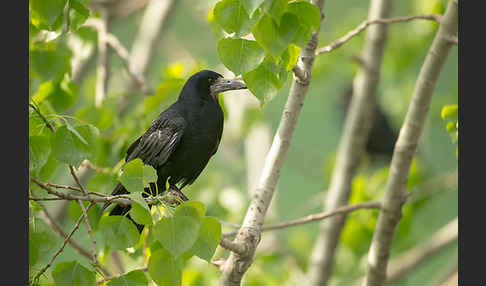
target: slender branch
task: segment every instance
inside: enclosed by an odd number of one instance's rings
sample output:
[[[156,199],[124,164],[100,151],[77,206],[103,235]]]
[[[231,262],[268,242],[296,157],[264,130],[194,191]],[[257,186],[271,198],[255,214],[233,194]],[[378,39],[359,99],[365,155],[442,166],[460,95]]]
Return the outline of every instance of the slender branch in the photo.
[[[80,200],[78,200],[78,202],[82,210],[83,216],[87,226],[88,234],[89,234],[92,245],[92,256],[93,264],[98,265],[99,265],[97,258],[96,247],[96,242],[93,234],[91,225],[90,225],[88,216],[87,211],[82,201]]]
[[[98,173],[110,174],[111,172],[109,168],[105,168],[99,167],[95,165],[88,160],[86,158],[81,164],[81,166],[86,166],[93,170],[94,171]]]
[[[250,266],[255,252],[261,237],[261,230],[267,210],[271,202],[281,169],[291,142],[294,130],[308,90],[309,84],[303,84],[294,77],[286,104],[284,108],[281,120],[270,149],[266,157],[265,164],[261,174],[260,179],[244,219],[242,226],[239,230],[234,242],[237,244],[244,244],[246,249],[245,254],[239,254],[232,251],[226,261],[222,266],[222,275],[218,285],[239,285],[244,274]],[[310,82],[315,52],[318,41],[318,31],[311,38],[306,46],[301,52],[299,57],[310,84]],[[321,12],[324,2],[323,0],[311,0],[312,4],[316,5]]]
[[[47,219],[48,224],[62,237],[65,239],[67,238],[67,235],[57,223],[54,219],[49,213],[44,205],[40,203],[37,204],[41,207],[41,210],[44,215]],[[68,241],[73,248],[79,253],[89,259],[91,256],[89,252],[81,246],[71,239],[68,239]]]
[[[88,201],[92,203],[105,203],[109,202],[114,203],[125,206],[131,205],[132,200],[129,196],[125,194],[121,195],[107,195],[94,197],[90,196],[79,196],[74,194],[61,192],[55,190],[49,187],[48,185],[41,182],[34,178],[31,178],[31,181],[35,183],[40,187],[45,190],[50,194],[65,200],[72,200],[77,201],[79,200],[84,201]],[[172,203],[174,196],[168,195],[161,195],[157,197],[149,197],[143,199],[149,204],[155,205],[163,201],[168,203]],[[69,188],[74,190],[74,187],[64,186]],[[37,198],[42,200],[46,200],[48,198]]]
[[[131,70],[135,71],[136,74],[144,75],[151,63],[151,59],[155,50],[155,47],[161,37],[162,31],[165,24],[176,1],[172,0],[156,1],[158,0],[151,0],[146,7],[137,33],[130,52],[130,64],[132,65]],[[119,113],[121,117],[125,116],[127,111],[131,106],[132,97],[128,95],[135,89],[135,82],[132,80],[125,85],[125,89],[128,91],[126,95],[124,95],[120,101]]]
[[[45,266],[34,276],[33,281],[36,281],[52,264],[57,257],[64,249],[64,248],[74,233],[79,227],[79,226],[83,219],[83,215],[81,215],[78,219],[76,223],[71,232],[67,235],[58,251],[53,255],[47,265]],[[90,203],[86,209],[88,211],[94,204],[95,203]]]
[[[400,17],[392,18],[384,18],[369,20],[364,21],[354,29],[348,32],[347,34],[328,45],[320,48],[315,52],[317,55],[330,52],[338,48],[344,44],[351,39],[359,34],[371,25],[378,24],[387,24],[405,22],[418,19],[427,20],[431,20],[440,23],[441,15],[431,14],[426,15],[417,15]]]
[[[381,208],[381,201],[375,201],[373,202],[368,202],[360,203],[352,205],[340,207],[332,211],[325,212],[309,215],[305,217],[289,221],[271,225],[263,225],[261,229],[262,233],[263,231],[276,230],[291,227],[325,219],[333,216],[345,214],[361,209],[377,209]],[[223,238],[234,235],[238,232],[234,231],[233,232],[223,233]],[[231,226],[236,227],[241,227],[238,225],[231,224]]]
[[[405,120],[402,126],[393,154],[390,170],[383,202],[383,208],[378,218],[376,230],[373,237],[369,252],[366,276],[364,286],[379,286],[384,284],[385,280],[389,255],[396,227],[401,217],[401,209],[402,205],[401,198],[405,189],[411,164],[426,118],[435,86],[441,70],[444,65],[452,44],[442,36],[457,33],[458,19],[458,4],[451,0],[441,21],[439,28],[420,71]]]
[[[134,80],[135,83],[141,87],[144,94],[150,94],[154,92],[148,88],[146,84],[146,80],[142,73],[135,71],[131,62],[130,56],[128,51],[118,39],[118,38],[111,33],[106,31],[102,20],[94,18],[91,18],[86,21],[84,25],[86,26],[95,28],[99,34],[105,35],[104,36],[105,43],[109,45],[117,54],[122,60],[129,74]]]
[[[112,34],[107,34],[107,43],[112,47],[122,60],[129,74],[134,80],[134,82],[138,84],[142,89],[142,92],[147,95],[155,92],[147,87],[145,78],[142,74],[136,71],[131,63],[130,56],[128,51],[116,37]]]
[[[441,228],[428,239],[410,250],[402,254],[396,258],[390,261],[389,271],[387,273],[386,285],[388,284],[401,279],[408,273],[417,267],[422,262],[445,248],[458,239],[458,217]]]
[[[52,187],[60,189],[65,189],[77,191],[82,193],[82,190],[76,187],[72,186],[55,184],[53,183],[45,183],[45,186],[50,187]],[[108,196],[105,194],[93,191],[87,191],[88,194],[91,194],[103,197],[104,197]]]
[[[85,196],[89,196],[87,191],[84,188],[80,182],[79,179],[75,173],[74,167],[71,165],[69,165],[69,169],[72,177],[74,181],[75,181],[79,188],[83,193]]]
[[[50,122],[48,122],[46,118],[34,104],[30,103],[29,104],[29,105],[39,116],[44,122],[49,129],[53,132],[55,132],[55,128],[54,127]]]
[[[365,149],[365,143],[368,137],[372,119],[372,113],[375,102],[375,95],[378,85],[382,59],[386,42],[387,30],[387,25],[373,25],[367,31],[363,51],[359,58],[365,63],[360,65],[353,83],[353,93],[349,109],[345,121],[343,133],[339,143],[336,163],[334,167],[328,191],[323,204],[325,210],[333,210],[348,204],[352,188],[351,184]],[[314,286],[326,285],[331,275],[335,254],[342,228],[345,222],[346,216],[338,216],[321,222],[318,236],[313,249],[310,259],[309,269],[307,273],[309,285]],[[391,10],[391,0],[372,0],[370,3],[368,19],[372,21],[379,19],[387,18]]]
[[[139,27],[139,30],[134,41],[129,58],[131,59],[130,64],[131,65],[130,70],[134,71],[137,74],[143,75],[147,71],[154,49],[154,48],[163,26],[175,1],[171,0],[159,1],[155,0],[151,0],[148,4],[146,8]]]
[[[109,18],[108,12],[105,7],[100,7],[101,19],[90,18],[86,21],[84,25],[89,26],[95,27],[97,31],[98,36],[97,41],[98,54],[97,65],[97,74],[95,100],[95,105],[99,107],[106,96],[109,72],[108,57],[107,40],[108,28],[110,19]]]

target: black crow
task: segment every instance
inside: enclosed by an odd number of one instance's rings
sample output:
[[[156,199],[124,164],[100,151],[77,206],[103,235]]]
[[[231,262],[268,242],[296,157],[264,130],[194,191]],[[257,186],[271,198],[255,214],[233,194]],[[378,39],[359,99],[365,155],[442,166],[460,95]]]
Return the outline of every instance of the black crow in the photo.
[[[130,145],[126,153],[126,163],[138,157],[146,164],[151,165],[158,173],[157,187],[159,193],[166,191],[166,185],[167,179],[171,190],[175,191],[184,200],[188,199],[180,190],[185,186],[192,184],[202,172],[211,157],[216,153],[221,139],[223,128],[223,112],[219,103],[218,94],[225,91],[242,89],[246,89],[246,85],[240,81],[224,78],[218,73],[208,70],[202,70],[189,78],[183,87],[177,100],[156,118],[146,132]],[[111,210],[110,215],[124,215],[130,210],[130,206],[117,205]],[[120,182],[114,188],[112,195],[128,194],[128,192]],[[140,232],[145,227],[134,222]],[[155,195],[153,185],[150,192]],[[108,203],[102,208],[104,209],[110,204]],[[128,214],[129,219],[133,221]]]

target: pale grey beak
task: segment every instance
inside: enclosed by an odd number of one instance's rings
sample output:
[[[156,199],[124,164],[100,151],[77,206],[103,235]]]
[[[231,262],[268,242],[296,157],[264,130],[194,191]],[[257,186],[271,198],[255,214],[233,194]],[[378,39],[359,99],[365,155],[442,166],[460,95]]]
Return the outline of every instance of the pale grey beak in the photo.
[[[222,78],[218,78],[210,87],[211,93],[212,95],[216,95],[222,92],[232,90],[247,89],[247,86],[241,81],[232,79]]]

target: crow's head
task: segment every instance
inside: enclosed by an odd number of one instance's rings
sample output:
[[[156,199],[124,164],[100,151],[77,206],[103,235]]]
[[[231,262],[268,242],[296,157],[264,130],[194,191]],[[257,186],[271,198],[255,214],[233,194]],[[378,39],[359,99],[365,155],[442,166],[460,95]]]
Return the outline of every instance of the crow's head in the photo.
[[[224,78],[221,74],[208,70],[203,70],[191,76],[186,83],[182,91],[181,96],[186,97],[186,93],[197,96],[204,99],[212,99],[216,100],[219,93],[231,90],[246,89],[246,85],[242,82],[237,80]]]

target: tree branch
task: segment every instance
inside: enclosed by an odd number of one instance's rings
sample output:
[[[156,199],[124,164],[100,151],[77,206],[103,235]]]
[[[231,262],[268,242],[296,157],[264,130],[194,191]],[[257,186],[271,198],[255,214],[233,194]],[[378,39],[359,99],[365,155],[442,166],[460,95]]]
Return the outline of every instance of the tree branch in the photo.
[[[261,228],[263,224],[265,215],[274,193],[275,187],[279,178],[281,168],[288,150],[309,85],[301,83],[294,77],[280,123],[274,138],[270,149],[266,157],[265,164],[260,179],[245,217],[242,226],[239,231],[234,242],[238,244],[245,244],[247,252],[243,255],[233,252],[231,252],[227,260],[222,266],[222,275],[218,285],[239,285],[244,274],[251,264],[261,236]],[[318,32],[316,32],[309,41],[305,48],[301,51],[300,58],[310,83],[315,51],[318,40]],[[312,3],[317,5],[321,11],[324,0],[313,0]]]
[[[360,66],[353,83],[353,94],[348,112],[345,121],[343,133],[339,143],[336,163],[333,170],[329,188],[323,203],[325,210],[332,210],[344,206],[348,203],[351,191],[351,184],[365,149],[365,143],[368,137],[372,116],[373,107],[375,103],[375,95],[379,80],[381,64],[387,35],[387,24],[372,25],[367,31],[363,51],[360,57],[365,64]],[[333,260],[341,231],[345,221],[345,216],[340,216],[321,221],[318,237],[314,245],[314,249],[311,256],[308,274],[309,285],[316,286],[326,285],[332,272]],[[369,10],[369,21],[386,18],[391,12],[391,0],[371,0]]]
[[[435,233],[427,240],[416,246],[390,261],[389,271],[387,273],[386,283],[388,284],[401,279],[408,273],[417,267],[422,262],[440,251],[458,239],[458,217],[444,226]]]
[[[378,24],[387,24],[405,22],[418,19],[427,20],[431,20],[440,23],[440,15],[432,14],[426,15],[417,15],[400,17],[392,18],[384,18],[369,20],[364,21],[354,29],[348,32],[347,34],[328,45],[320,48],[316,51],[316,55],[322,54],[324,53],[328,53],[338,48],[344,44],[351,39],[359,34],[371,25]]]
[[[40,187],[48,192],[48,193],[64,200],[84,201],[88,201],[92,203],[105,203],[107,202],[114,203],[125,206],[131,205],[132,199],[127,195],[104,195],[100,193],[96,193],[100,196],[80,196],[73,194],[69,193],[65,193],[57,191],[49,187],[49,185],[43,183],[34,178],[31,178],[31,181],[35,183]],[[168,203],[172,203],[175,201],[171,198],[175,197],[169,194],[167,195],[161,195],[158,197],[148,197],[143,199],[149,204],[155,205],[163,201]],[[31,198],[34,200],[49,200],[52,198]],[[78,190],[77,188],[69,186],[61,186],[73,190]],[[93,193],[95,192],[87,192],[89,193]]]
[[[405,189],[411,164],[426,118],[429,108],[431,98],[438,78],[452,44],[442,36],[457,33],[458,19],[458,4],[451,0],[443,17],[439,28],[422,67],[416,83],[409,108],[395,147],[383,202],[383,209],[380,213],[370,248],[368,259],[366,278],[364,285],[369,286],[383,285],[385,281],[387,264],[392,242],[397,224],[401,216],[402,203],[400,199]]]
[[[58,251],[53,255],[47,265],[45,266],[34,276],[33,281],[36,281],[52,264],[59,254],[63,251],[65,246],[70,239],[74,233],[79,227],[79,226],[83,219],[83,215],[81,215],[78,219],[76,223],[71,232],[67,235]],[[89,210],[94,204],[95,203],[90,203],[87,208],[86,210]]]
[[[305,217],[289,221],[271,225],[263,225],[261,229],[262,232],[272,230],[276,230],[295,226],[305,224],[316,221],[325,219],[334,216],[339,215],[346,214],[353,211],[361,209],[377,209],[381,208],[381,202],[377,201],[375,202],[367,202],[341,207],[336,209],[332,211],[325,212],[309,215]],[[227,233],[223,233],[223,238],[234,235],[238,232],[235,231]],[[231,224],[231,226],[239,228],[239,225]]]

